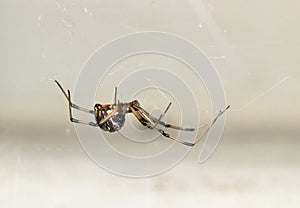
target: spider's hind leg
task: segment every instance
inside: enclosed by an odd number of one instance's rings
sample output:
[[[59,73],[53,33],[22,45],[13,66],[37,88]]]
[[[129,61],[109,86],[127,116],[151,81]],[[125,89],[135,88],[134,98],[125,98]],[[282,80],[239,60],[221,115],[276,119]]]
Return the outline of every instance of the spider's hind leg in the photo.
[[[70,92],[68,89],[68,93],[69,109],[69,113],[70,121],[76,123],[88,125],[95,127],[99,126],[98,125],[97,123],[93,122],[91,122],[80,120],[73,118],[72,114],[72,110],[71,107],[74,107],[72,105]]]
[[[56,79],[55,82],[61,90],[64,95],[68,101],[69,102],[69,106],[76,109],[87,113],[94,114],[94,110],[90,110],[86,108],[79,106],[71,102],[71,99],[70,94],[68,89],[68,95],[65,91],[61,85]]]
[[[94,111],[92,110],[87,109],[79,106],[73,103],[72,104],[70,92],[71,91],[67,90],[67,94],[65,91],[57,80],[55,80],[56,83],[61,90],[68,101],[69,105],[68,104],[69,113],[69,117],[70,121],[76,123],[89,125],[95,127],[99,126],[98,125],[97,123],[85,121],[80,120],[73,118],[72,113],[72,109],[70,108],[74,108],[78,110],[92,114],[94,114]]]

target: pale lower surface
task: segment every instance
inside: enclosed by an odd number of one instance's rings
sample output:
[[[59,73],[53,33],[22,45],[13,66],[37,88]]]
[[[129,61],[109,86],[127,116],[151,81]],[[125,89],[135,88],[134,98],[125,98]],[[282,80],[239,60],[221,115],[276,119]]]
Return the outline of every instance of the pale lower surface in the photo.
[[[222,140],[215,153],[204,165],[197,162],[201,144],[193,149],[187,157],[176,167],[158,176],[140,179],[126,178],[109,173],[97,165],[85,154],[77,140],[72,128],[68,134],[59,130],[57,134],[42,135],[40,130],[36,130],[30,136],[26,136],[26,132],[15,132],[15,136],[11,137],[3,135],[2,139],[0,163],[0,207],[18,207],[22,208],[37,207],[131,207],[262,207],[298,207],[300,202],[298,197],[300,193],[299,189],[300,185],[299,144],[298,135],[294,132],[277,134],[257,131],[251,135],[250,131],[236,132],[226,131]]]

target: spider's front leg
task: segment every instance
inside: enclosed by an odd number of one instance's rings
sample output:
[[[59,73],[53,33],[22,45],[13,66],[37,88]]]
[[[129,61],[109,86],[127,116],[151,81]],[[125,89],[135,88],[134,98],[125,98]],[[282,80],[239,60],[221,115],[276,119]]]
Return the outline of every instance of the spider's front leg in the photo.
[[[133,106],[129,106],[129,108],[131,111],[136,117],[143,125],[148,127],[148,128],[157,130],[159,132],[165,137],[188,146],[192,146],[195,144],[187,142],[186,142],[182,140],[176,138],[172,136],[167,133],[162,129],[155,124],[158,124],[154,122],[150,117],[148,113],[145,113],[137,108],[136,108]]]
[[[206,122],[202,124],[196,128],[183,127],[175,125],[161,121],[161,118],[166,112],[169,108],[171,104],[170,102],[168,106],[160,118],[158,119],[149,114],[148,112],[139,105],[134,107],[136,108],[136,109],[145,115],[150,119],[152,120],[156,127],[157,124],[164,126],[166,128],[170,128],[183,131],[195,131],[196,129],[200,129],[204,127],[209,125],[210,123],[211,122]]]
[[[157,122],[167,128],[173,128],[178,130],[193,131],[196,129],[192,128],[184,128],[176,126],[162,122],[158,119],[153,119],[153,117],[146,111],[141,107],[138,105],[131,107],[131,110],[138,119],[140,121],[142,121],[146,123],[149,128],[155,129],[158,131],[165,137],[188,146],[193,146],[202,140],[208,133],[211,128],[217,120],[230,106],[228,106],[222,111],[220,111],[218,115],[210,122],[205,123],[199,127],[198,128],[198,129],[208,125],[210,126],[204,131],[200,137],[193,142],[187,142],[183,140],[179,139],[176,138],[167,133],[162,129],[156,126]]]

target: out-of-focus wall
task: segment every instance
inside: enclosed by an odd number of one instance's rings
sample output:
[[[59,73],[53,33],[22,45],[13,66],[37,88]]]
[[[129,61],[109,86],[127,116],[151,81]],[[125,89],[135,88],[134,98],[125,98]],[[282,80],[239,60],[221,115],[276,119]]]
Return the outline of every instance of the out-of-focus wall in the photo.
[[[232,104],[232,120],[244,120],[235,123],[262,125],[270,122],[278,125],[294,126],[299,116],[298,106],[299,102],[298,82],[299,78],[298,67],[300,63],[298,57],[299,43],[298,39],[300,30],[297,24],[299,17],[297,10],[298,2],[294,1],[285,2],[261,1],[242,2],[238,1],[176,1],[171,4],[167,1],[152,1],[43,1],[28,1],[24,2],[14,1],[1,1],[1,68],[1,86],[0,91],[2,100],[1,119],[16,120],[22,122],[23,118],[34,123],[35,119],[47,117],[52,123],[57,123],[61,114],[66,110],[61,108],[61,97],[51,79],[59,79],[65,86],[72,88],[81,69],[93,52],[106,43],[120,36],[135,32],[152,30],[173,33],[190,41],[203,50],[215,66],[224,84],[228,103]],[[139,61],[143,64],[143,56]]]

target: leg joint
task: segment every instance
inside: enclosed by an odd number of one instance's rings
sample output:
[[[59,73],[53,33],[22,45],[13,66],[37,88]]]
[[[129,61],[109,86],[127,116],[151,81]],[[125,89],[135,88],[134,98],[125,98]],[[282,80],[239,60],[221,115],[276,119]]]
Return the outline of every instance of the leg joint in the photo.
[[[98,124],[93,122],[89,122],[89,125],[94,127],[98,126]]]
[[[78,123],[80,121],[77,119],[75,119],[71,117],[70,120],[72,122]]]
[[[183,144],[191,147],[195,145],[195,143],[183,142]]]
[[[168,138],[171,136],[169,134],[164,132],[165,131],[162,131],[162,135]]]

